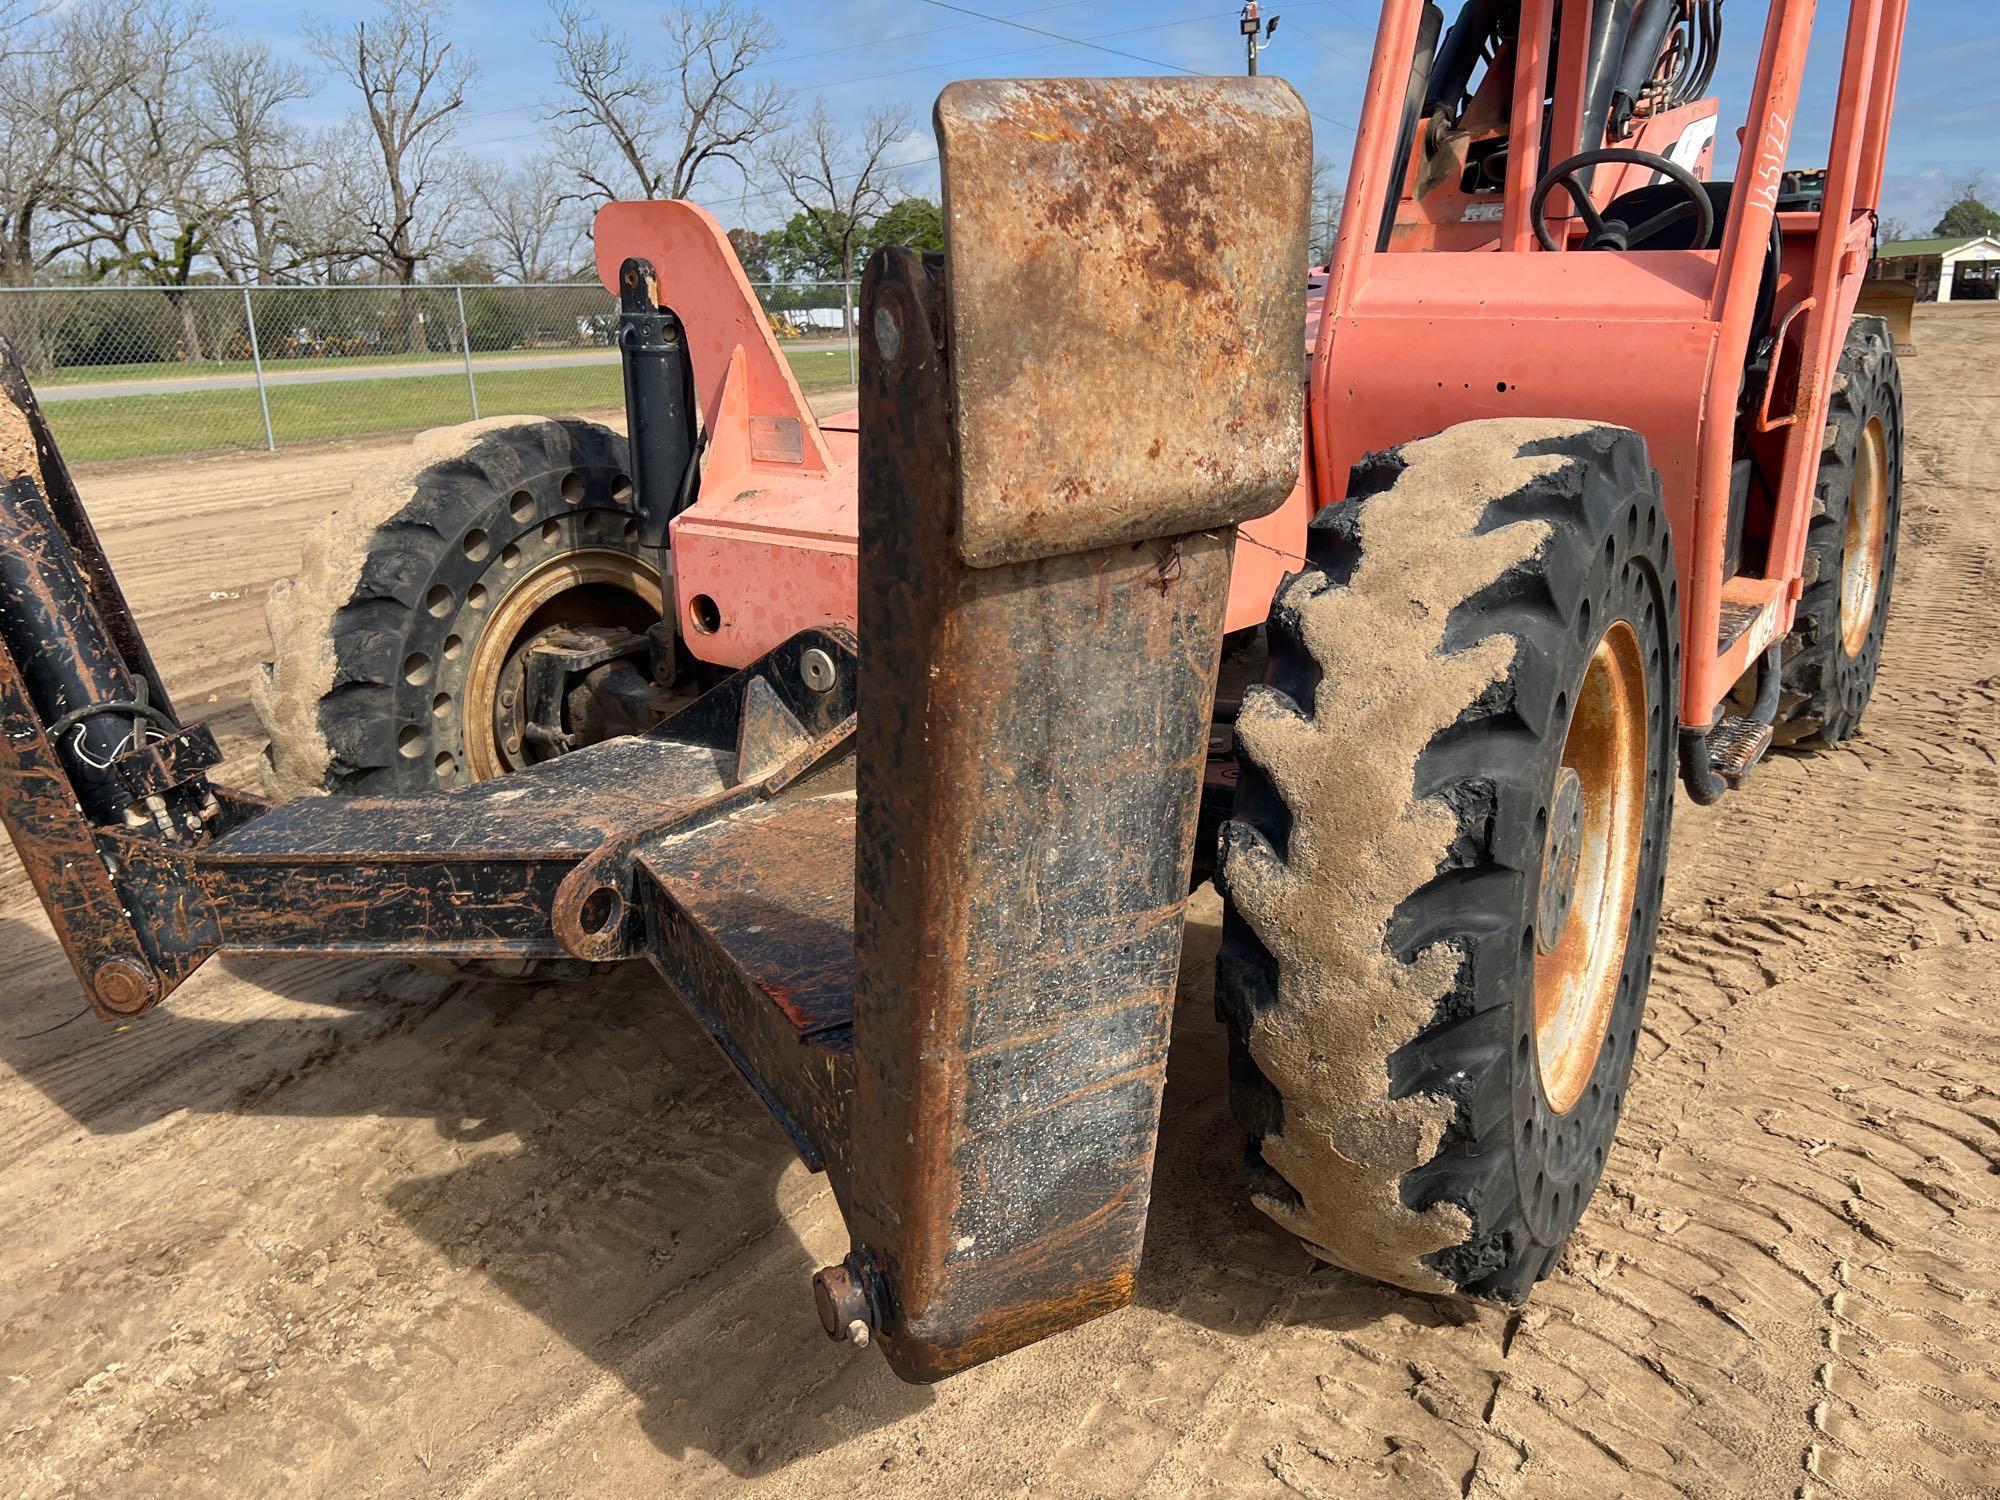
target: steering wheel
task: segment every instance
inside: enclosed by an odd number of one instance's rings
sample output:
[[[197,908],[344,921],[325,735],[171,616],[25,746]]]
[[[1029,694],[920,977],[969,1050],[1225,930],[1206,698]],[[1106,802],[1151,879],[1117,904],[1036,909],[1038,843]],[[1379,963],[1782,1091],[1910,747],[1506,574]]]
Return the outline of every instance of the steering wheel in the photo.
[[[1705,187],[1690,171],[1662,155],[1630,148],[1606,148],[1577,154],[1551,168],[1540,180],[1531,199],[1530,216],[1539,243],[1551,252],[1561,248],[1549,225],[1545,211],[1549,194],[1559,186],[1567,188],[1577,216],[1582,218],[1590,232],[1585,244],[1586,249],[1630,250],[1634,243],[1643,243],[1661,230],[1692,214],[1699,220],[1693,244],[1705,247],[1713,233],[1715,216],[1713,204]],[[1610,163],[1629,163],[1653,168],[1685,193],[1687,201],[1678,203],[1633,227],[1618,219],[1606,220],[1594,205],[1578,177],[1585,169]]]

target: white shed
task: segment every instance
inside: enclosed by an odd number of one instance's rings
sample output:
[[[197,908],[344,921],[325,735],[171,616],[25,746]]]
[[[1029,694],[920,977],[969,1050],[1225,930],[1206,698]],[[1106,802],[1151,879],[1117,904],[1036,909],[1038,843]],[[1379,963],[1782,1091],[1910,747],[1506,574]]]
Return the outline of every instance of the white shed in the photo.
[[[1989,235],[1967,238],[1938,238],[1882,243],[1870,271],[1872,276],[1911,281],[1918,287],[1919,299],[1939,302],[1993,300],[2000,295],[2000,237]]]

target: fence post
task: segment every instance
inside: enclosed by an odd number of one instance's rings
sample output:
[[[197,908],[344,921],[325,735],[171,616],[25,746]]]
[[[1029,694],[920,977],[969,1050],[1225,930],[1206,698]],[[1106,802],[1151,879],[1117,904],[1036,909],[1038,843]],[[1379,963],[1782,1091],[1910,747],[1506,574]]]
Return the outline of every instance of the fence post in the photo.
[[[858,387],[858,357],[852,282],[843,282],[843,329],[850,365],[850,384]]]
[[[255,377],[268,451],[275,452],[275,442],[262,363],[260,346],[254,316],[249,285],[245,284],[241,289]]]
[[[461,327],[462,350],[467,381],[472,419],[479,420],[480,416],[469,338],[469,326],[467,321],[462,284],[454,287]]]

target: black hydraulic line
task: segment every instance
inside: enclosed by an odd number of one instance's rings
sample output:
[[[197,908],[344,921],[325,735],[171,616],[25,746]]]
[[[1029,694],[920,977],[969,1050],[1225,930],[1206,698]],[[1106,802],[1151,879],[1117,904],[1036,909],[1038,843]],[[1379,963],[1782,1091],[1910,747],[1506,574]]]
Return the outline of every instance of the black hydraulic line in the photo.
[[[1728,790],[1728,784],[1715,772],[1709,746],[1709,731],[1693,727],[1682,727],[1679,732],[1679,754],[1681,777],[1690,799],[1698,805],[1709,806],[1719,802]]]
[[[1782,676],[1782,642],[1773,642],[1760,659],[1758,696],[1751,717],[1754,723],[1774,725],[1780,700]]]
[[[1608,116],[1610,132],[1621,138],[1638,103],[1657,68],[1667,33],[1681,13],[1681,0],[1638,0],[1630,20],[1622,57],[1615,71]]]
[[[1464,100],[1474,71],[1484,55],[1496,23],[1497,0],[1466,0],[1458,16],[1438,46],[1424,101],[1424,114],[1441,108],[1456,116]]]
[[[1690,102],[1706,94],[1719,61],[1722,35],[1722,0],[1696,0],[1692,31],[1698,32],[1697,63],[1686,78],[1678,81],[1673,102],[1679,104]]]
[[[1424,103],[1428,96],[1431,75],[1443,25],[1443,13],[1435,3],[1426,3],[1420,21],[1413,62],[1378,234],[1377,253],[1388,250]]]
[[[95,822],[109,821],[132,800],[108,768],[156,712],[146,707],[145,683],[129,673],[92,601],[88,585],[38,483],[22,476],[0,489],[0,633],[45,731],[54,743],[80,804]]]
[[[1580,139],[1563,145],[1565,153],[1589,151],[1606,144],[1606,130],[1613,87],[1624,52],[1633,12],[1633,0],[1594,0],[1584,108]]]

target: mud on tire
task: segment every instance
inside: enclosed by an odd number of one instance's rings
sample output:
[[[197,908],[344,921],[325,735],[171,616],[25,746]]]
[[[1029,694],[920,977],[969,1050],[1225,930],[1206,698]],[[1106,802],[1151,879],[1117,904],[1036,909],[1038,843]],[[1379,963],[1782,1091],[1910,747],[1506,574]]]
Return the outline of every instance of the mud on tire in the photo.
[[[651,564],[659,538],[639,536],[622,437],[599,423],[510,416],[420,434],[405,459],[357,477],[350,502],[305,539],[300,576],[275,585],[266,606],[274,657],[252,681],[251,698],[269,739],[264,782],[271,795],[410,792],[467,782],[466,674],[483,624],[494,617],[513,582],[568,554],[620,555]]]
[[[1882,318],[1857,316],[1852,324],[1834,381],[1803,566],[1805,588],[1783,648],[1784,665],[1774,739],[1780,745],[1822,747],[1836,744],[1857,732],[1876,681],[1894,575],[1899,533],[1903,449],[1901,380],[1892,338]]]
[[[1268,681],[1245,695],[1237,727],[1242,779],[1217,878],[1227,902],[1215,993],[1231,1035],[1232,1102],[1248,1134],[1252,1199],[1323,1258],[1398,1286],[1518,1301],[1553,1264],[1597,1183],[1620,1113],[1651,967],[1670,818],[1679,639],[1677,591],[1666,516],[1641,438],[1625,430],[1570,422],[1475,422],[1367,459],[1355,469],[1349,501],[1323,511],[1309,534],[1309,566],[1286,585],[1272,613]],[[1602,899],[1594,910],[1620,945],[1602,964],[1601,1044],[1571,1070],[1573,1103],[1553,1109],[1542,1072],[1536,1012],[1537,932],[1550,813],[1588,663],[1614,638],[1645,684],[1628,736],[1629,906]]]

